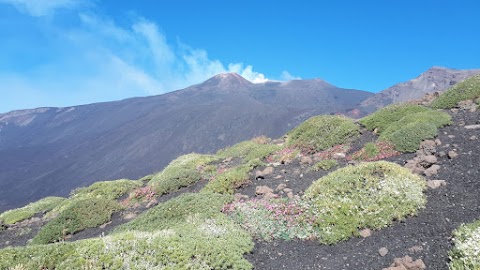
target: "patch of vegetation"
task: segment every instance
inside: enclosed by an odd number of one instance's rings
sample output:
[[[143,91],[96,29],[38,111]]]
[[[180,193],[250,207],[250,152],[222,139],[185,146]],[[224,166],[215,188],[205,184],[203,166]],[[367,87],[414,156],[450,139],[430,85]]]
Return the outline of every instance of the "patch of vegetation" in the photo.
[[[267,162],[271,163],[276,162],[283,163],[281,164],[286,164],[291,162],[300,154],[300,150],[296,149],[292,147],[286,147],[282,149],[277,151],[276,151],[269,156],[267,158]]]
[[[156,193],[160,195],[169,193],[177,190],[183,187],[190,186],[203,178],[203,167],[215,159],[209,155],[202,155],[193,153],[191,154],[183,155],[172,161],[164,170],[152,177],[147,185],[152,186]]]
[[[399,120],[408,115],[417,113],[422,112],[428,111],[430,109],[423,106],[406,103],[401,103],[388,106],[379,110],[374,113],[359,120],[359,122],[369,130],[373,131],[373,130],[377,129],[377,133],[381,134],[384,131],[393,123]]]
[[[261,161],[276,151],[280,150],[280,146],[275,145],[267,143],[258,143],[263,142],[256,138],[248,141],[244,141],[227,148],[221,150],[216,153],[217,158],[222,159],[230,158],[237,159],[241,159],[242,164],[253,164],[264,165]]]
[[[375,144],[371,142],[367,143],[364,146],[365,153],[368,158],[370,158],[374,157],[379,154],[379,150]]]
[[[217,194],[187,193],[188,194],[183,194],[176,198],[172,199],[153,208],[148,210],[131,222],[121,225],[114,230],[115,233],[128,231],[132,230],[148,232],[152,232],[157,230],[161,230],[174,228],[180,224],[187,223],[189,218],[195,216],[201,219],[211,218],[217,215],[221,214],[221,210],[224,205],[232,200],[232,197],[228,195]]]
[[[380,140],[386,141],[392,143],[397,151],[404,152],[415,152],[418,148],[421,141],[432,138],[436,136],[438,128],[451,124],[451,116],[444,112],[439,112],[422,106],[410,104],[395,104],[387,107],[376,112],[375,113],[360,120],[360,123],[364,125],[370,130],[377,129],[380,134]]]
[[[338,163],[336,160],[332,159],[326,159],[328,160],[323,160],[318,162],[312,166],[312,170],[314,171],[318,171],[322,170],[326,171],[338,165]]]
[[[480,220],[478,220],[469,224],[463,225],[454,231],[453,236],[454,247],[449,253],[450,260],[449,268],[452,270],[467,270],[480,269]]]
[[[76,243],[57,243],[59,244],[32,246],[0,249],[0,269],[17,269],[21,270],[32,269],[68,269],[66,265],[61,263],[66,261],[70,255],[74,255]],[[81,265],[78,269],[82,269]]]
[[[310,206],[301,200],[287,199],[274,199],[270,200],[264,199],[251,199],[251,200],[235,202],[225,206],[223,210],[227,215],[249,232],[256,237],[269,241],[275,239],[291,240],[292,239],[313,239],[317,238],[317,232],[314,227],[314,218],[309,210]]]
[[[267,139],[261,137],[247,141],[241,142],[231,147],[218,151],[215,159],[220,160],[229,158],[234,159],[240,159],[240,164],[234,167],[227,169],[210,173],[210,181],[202,190],[202,192],[210,193],[233,194],[237,188],[248,182],[249,178],[249,172],[259,166],[266,164],[263,160],[280,150],[280,146],[269,144]]]
[[[66,236],[82,230],[88,228],[96,227],[109,221],[113,212],[120,210],[121,206],[115,201],[106,198],[94,197],[85,198],[74,200],[64,211],[60,212],[58,216],[49,221],[32,240],[32,244],[46,244],[64,240]]]
[[[262,135],[263,136],[259,136],[252,139],[250,140],[252,141],[259,144],[268,144],[272,141],[271,138],[270,138],[266,136]]]
[[[149,174],[151,175],[147,175],[137,180],[140,182],[144,183],[148,183],[155,175],[156,174]]]
[[[71,193],[71,197],[82,197],[103,198],[111,200],[117,199],[133,189],[141,186],[143,182],[124,179],[108,181],[103,181],[97,182],[87,187],[80,188],[76,189]]]
[[[134,189],[142,186],[142,181],[138,181],[123,179],[118,180],[106,181],[97,182],[88,187],[84,187],[73,190],[69,198],[63,201],[45,215],[46,218],[54,218],[60,214],[67,209],[71,207],[84,199],[89,198],[100,198],[110,200],[115,200],[133,190]]]
[[[202,192],[211,192],[225,194],[233,194],[235,191],[235,189],[241,186],[249,181],[249,172],[251,171],[252,167],[248,165],[241,165],[236,167],[232,168],[214,176],[209,182],[202,190]]]
[[[204,222],[194,221],[191,227],[151,232],[140,232],[136,231],[126,232],[104,237],[71,242],[13,248],[0,249],[0,269],[136,269],[140,270],[159,269],[173,270],[180,269],[252,269],[252,265],[243,258],[243,254],[252,250],[253,244],[249,236],[237,226],[225,218],[221,221],[205,220]]]
[[[480,75],[476,75],[465,80],[455,85],[443,93],[436,99],[432,102],[430,106],[437,109],[446,109],[455,107],[460,101],[471,99],[473,100],[480,97]]]
[[[70,242],[1,249],[0,254],[0,269],[146,269],[252,269],[252,265],[242,256],[253,249],[252,237],[220,212],[224,204],[231,201],[232,197],[218,194],[185,194],[149,210],[133,221],[120,227],[111,235],[104,237]]]
[[[251,265],[243,259],[242,253],[251,251],[253,244],[249,235],[220,212],[223,206],[232,200],[231,196],[212,193],[195,193],[193,194],[185,194],[152,208],[134,220],[115,229],[114,234],[120,234],[130,231],[140,231],[144,232],[167,231],[177,234],[181,237],[171,244],[170,252],[175,253],[174,262],[181,260],[187,262],[191,260],[198,260],[204,264],[207,269],[250,269]]]
[[[394,156],[400,154],[399,152],[395,150],[395,146],[392,143],[384,141],[379,141],[374,143],[370,142],[365,144],[364,147],[347,158],[350,160],[367,161],[375,161],[380,160]]]
[[[299,148],[306,152],[316,152],[324,150],[336,145],[345,143],[350,139],[359,135],[359,127],[353,121],[353,120],[344,116],[339,116],[323,115],[321,116],[317,116],[310,118],[294,129],[287,133],[287,145]]]
[[[399,120],[391,123],[381,134],[380,138],[389,138],[392,134],[405,127],[413,123],[418,123],[431,124],[438,128],[448,125],[452,123],[450,115],[446,113],[432,110],[410,114],[405,116]]]
[[[380,161],[374,162],[362,163],[356,166],[350,166],[339,169],[321,178],[315,182],[306,190],[304,198],[311,204],[312,214],[315,218],[314,227],[318,232],[320,243],[332,244],[358,234],[358,228],[368,228],[377,229],[387,226],[394,220],[401,220],[407,216],[416,214],[418,209],[424,207],[426,200],[423,191],[426,186],[424,179],[419,176],[412,174],[409,170],[391,162]]]
[[[419,147],[420,143],[424,140],[434,138],[437,134],[437,129],[435,125],[430,123],[414,122],[400,128],[387,136],[381,136],[381,140],[382,139],[389,141],[394,145],[396,150],[402,152],[415,152]]]
[[[24,220],[33,217],[37,213],[50,211],[65,200],[65,198],[57,197],[47,197],[36,202],[31,203],[21,208],[10,210],[5,212],[0,215],[0,219],[6,224],[13,224]]]

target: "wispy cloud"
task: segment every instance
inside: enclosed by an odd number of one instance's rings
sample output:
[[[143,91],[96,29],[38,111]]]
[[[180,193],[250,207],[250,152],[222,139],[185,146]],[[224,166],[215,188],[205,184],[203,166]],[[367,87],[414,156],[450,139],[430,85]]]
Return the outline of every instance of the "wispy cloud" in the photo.
[[[92,42],[96,42],[98,47],[91,53],[100,52],[109,59],[102,59],[102,62],[111,62],[114,58],[116,63],[112,63],[112,67],[119,65],[123,66],[122,72],[124,79],[132,78],[131,84],[140,84],[138,88],[149,94],[158,94],[182,88],[202,81],[219,73],[228,72],[236,72],[253,82],[263,82],[267,80],[264,74],[254,71],[252,66],[239,63],[231,63],[226,66],[218,60],[210,59],[206,50],[193,48],[183,43],[170,43],[165,35],[160,32],[156,24],[143,18],[138,18],[127,28],[122,28],[116,25],[113,21],[89,14],[80,14],[81,22],[88,28],[87,32],[72,34],[71,38],[76,40],[83,39],[92,47]]]
[[[281,75],[280,80],[284,81],[297,80],[301,79],[301,77],[296,76],[292,75],[287,71],[283,71]]]
[[[85,12],[71,11],[78,18],[76,24],[67,26],[61,25],[51,25],[37,29],[42,35],[51,37],[48,43],[49,54],[27,69],[14,72],[0,70],[0,84],[10,91],[11,96],[15,96],[20,105],[11,102],[9,107],[0,102],[0,111],[29,106],[62,106],[113,100],[136,96],[155,95],[183,88],[203,81],[219,73],[235,72],[255,83],[265,82],[268,78],[263,74],[254,70],[253,66],[240,63],[223,64],[220,60],[211,59],[204,49],[193,48],[178,41],[170,42],[155,23],[141,17],[134,18],[129,25],[120,26],[111,18],[101,16],[92,11]],[[73,7],[79,4],[74,0],[34,1],[20,0],[0,0],[19,6],[26,10],[33,16],[39,16],[63,7]],[[26,95],[40,97],[38,104],[27,102],[20,103]],[[295,78],[285,71],[281,78]],[[40,18],[44,23],[51,24],[51,20]],[[31,28],[38,27],[35,20]],[[34,45],[28,50],[37,50]],[[45,53],[45,48],[37,53]]]
[[[64,8],[70,9],[74,8],[81,4],[87,2],[84,0],[25,0],[0,0],[0,3],[12,4],[20,11],[29,14],[33,16],[44,16],[53,14],[57,9],[66,9]]]

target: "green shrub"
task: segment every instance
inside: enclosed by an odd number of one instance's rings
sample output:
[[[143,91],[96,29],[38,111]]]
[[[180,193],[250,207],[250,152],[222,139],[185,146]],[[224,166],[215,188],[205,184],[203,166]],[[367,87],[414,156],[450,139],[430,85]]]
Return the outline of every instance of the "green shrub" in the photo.
[[[191,216],[196,216],[200,218],[210,218],[219,214],[223,206],[232,200],[232,196],[212,193],[208,194],[198,193],[186,193],[148,210],[131,222],[121,225],[114,230],[115,233],[128,231],[132,230],[148,232],[154,232],[152,231],[174,228],[180,224],[188,222],[188,218]]]
[[[269,144],[264,144],[258,143],[256,139],[252,139],[254,140],[244,141],[227,148],[221,150],[216,153],[217,158],[222,159],[228,158],[241,159],[243,164],[251,163],[256,161],[260,161],[267,157],[274,152],[280,150],[280,146]]]
[[[359,122],[369,130],[373,130],[377,129],[377,132],[381,134],[384,131],[393,123],[399,120],[408,115],[416,113],[423,112],[430,110],[430,109],[423,106],[406,103],[401,103],[388,106],[379,110],[374,113],[359,120]]]
[[[202,190],[202,192],[212,192],[224,194],[233,194],[235,191],[235,189],[241,186],[249,181],[249,174],[251,167],[247,165],[242,165],[230,169],[217,175],[209,181],[209,182]]]
[[[46,218],[52,218],[62,213],[64,210],[69,208],[86,198],[102,198],[110,200],[114,200],[143,185],[142,181],[134,180],[121,179],[119,180],[105,181],[97,182],[88,187],[77,188],[71,192],[71,196],[67,199],[58,204],[58,205],[45,215]]]
[[[446,91],[433,101],[430,106],[437,109],[445,109],[452,108],[456,106],[458,102],[465,100],[471,99],[475,99],[480,97],[480,75],[476,75],[465,80],[455,85],[451,88]]]
[[[431,110],[407,115],[397,121],[393,122],[382,132],[380,137],[384,137],[386,138],[400,129],[412,123],[424,123],[433,124],[437,128],[443,127],[452,123],[450,115],[444,112],[437,111]]]
[[[24,220],[30,218],[36,214],[36,213],[49,211],[51,210],[65,200],[65,198],[57,197],[47,197],[36,202],[31,203],[21,208],[10,210],[5,212],[0,215],[0,220],[3,220],[5,224],[13,224]]]
[[[369,129],[378,129],[380,134],[380,139],[392,143],[397,151],[404,152],[415,152],[418,148],[421,141],[432,138],[436,136],[438,128],[451,124],[451,116],[444,112],[435,111],[431,109],[417,105],[407,104],[391,105],[377,112],[360,120],[361,124],[365,125]]]
[[[480,219],[470,224],[460,226],[458,229],[454,231],[453,236],[454,248],[449,252],[450,262],[449,268],[452,270],[473,270],[480,269],[480,252],[479,254],[480,246]]]
[[[297,147],[305,151],[311,152],[315,152],[327,149],[335,145],[346,143],[350,139],[358,135],[359,133],[359,127],[354,123],[352,119],[342,116],[335,116],[323,115],[313,117],[307,120],[294,129],[287,133],[287,145],[290,146]]]
[[[387,226],[394,220],[400,220],[409,215],[416,214],[417,210],[425,205],[426,201],[423,191],[426,185],[424,179],[419,176],[412,174],[409,170],[391,162],[380,161],[362,163],[356,166],[350,166],[339,169],[317,180],[306,190],[304,198],[311,204],[311,210],[315,219],[314,225],[318,232],[320,242],[330,244],[346,239],[358,233],[358,228],[368,228],[377,229]]]
[[[72,197],[90,197],[103,198],[113,200],[118,198],[122,196],[133,189],[141,186],[143,182],[124,179],[118,180],[97,182],[87,187],[81,188],[74,190],[71,194]]]
[[[369,158],[375,157],[379,152],[379,150],[375,144],[371,142],[367,143],[364,146],[366,156]]]
[[[315,171],[325,170],[325,171],[329,170],[334,167],[338,165],[338,163],[337,161],[332,159],[327,159],[329,160],[324,160],[317,162],[314,166],[313,164],[312,170]]]
[[[17,269],[21,270],[26,269],[62,269],[62,262],[68,259],[68,257],[75,254],[75,244],[69,243],[57,243],[59,244],[32,246],[0,249],[0,269]],[[68,268],[63,265],[63,269],[73,269],[73,267]]]
[[[1,249],[0,254],[0,269],[20,268],[31,269],[167,269],[252,269],[252,265],[242,255],[253,250],[253,243],[251,237],[237,225],[231,221],[220,211],[224,204],[231,201],[232,197],[218,194],[184,194],[147,211],[136,219],[117,228],[115,233],[106,237],[83,240],[74,242]]]
[[[390,142],[394,145],[396,150],[402,152],[414,152],[418,149],[420,144],[422,140],[434,138],[437,134],[437,129],[435,125],[430,123],[417,122],[413,122],[408,124],[385,136],[381,135],[380,139],[386,140]]]
[[[149,174],[151,175],[147,175],[137,180],[140,182],[147,183],[156,175],[154,174]]]
[[[190,227],[152,232],[126,232],[100,238],[87,239],[74,242],[12,248],[0,249],[0,269],[41,269],[136,269],[140,270],[159,269],[173,270],[180,269],[252,269],[252,265],[243,258],[243,254],[252,251],[253,243],[248,235],[224,217],[223,220],[214,220],[194,221]]]
[[[49,221],[39,232],[33,239],[32,244],[43,244],[52,243],[64,239],[65,236],[82,230],[88,228],[96,227],[109,221],[113,212],[120,210],[121,206],[115,201],[104,198],[92,197],[90,198],[75,199],[64,211],[60,212],[58,216]]]
[[[172,161],[164,170],[152,177],[148,184],[148,185],[152,186],[157,194],[165,194],[193,184],[202,179],[202,167],[214,160],[212,156],[192,153],[192,154],[183,155]]]

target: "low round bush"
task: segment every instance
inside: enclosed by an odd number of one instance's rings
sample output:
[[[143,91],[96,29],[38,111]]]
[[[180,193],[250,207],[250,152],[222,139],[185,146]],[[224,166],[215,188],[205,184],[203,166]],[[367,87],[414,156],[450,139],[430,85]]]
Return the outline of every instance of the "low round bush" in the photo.
[[[162,269],[170,270],[179,269],[233,269],[246,270],[254,268],[242,255],[253,250],[253,243],[249,235],[225,217],[220,221],[197,221],[187,228],[149,232],[142,232],[134,231],[121,233],[100,238],[95,238],[70,242],[2,249],[0,251],[0,269],[113,269],[135,269],[139,270]],[[219,234],[212,230],[219,230]]]
[[[253,267],[243,256],[253,249],[253,242],[250,236],[221,212],[223,205],[231,201],[233,197],[217,194],[197,194],[185,194],[150,209],[137,218],[117,228],[115,232],[108,236],[83,240],[42,245],[32,245],[21,247],[0,249],[0,269],[136,269],[140,270],[157,269],[252,269]]]
[[[421,141],[432,138],[436,136],[438,128],[451,124],[451,116],[444,112],[435,111],[429,108],[417,105],[409,104],[399,104],[389,106],[375,113],[360,120],[361,124],[365,125],[367,129],[377,129],[381,140],[392,143],[397,151],[404,152],[415,152],[419,147]]]
[[[212,177],[208,183],[202,190],[202,192],[209,192],[225,194],[233,194],[237,188],[243,185],[249,181],[249,174],[251,167],[247,165],[240,165],[218,174]]]
[[[218,159],[232,158],[237,159],[237,158],[241,159],[241,163],[245,164],[253,162],[256,160],[262,160],[267,157],[275,151],[280,150],[279,146],[269,143],[268,138],[264,139],[254,138],[254,139],[238,143],[230,147],[220,150],[215,154]]]
[[[379,229],[388,225],[394,220],[400,220],[410,215],[416,214],[418,209],[424,207],[426,200],[423,190],[426,186],[425,180],[421,177],[412,173],[407,169],[393,163],[382,161],[361,163],[356,166],[350,166],[339,169],[315,181],[305,192],[304,199],[311,204],[311,210],[315,218],[314,225],[318,231],[319,241],[323,243],[330,244],[347,239],[353,235],[358,234],[358,229],[363,228]]]
[[[114,233],[123,232],[132,230],[149,232],[177,227],[178,224],[186,222],[187,218],[194,215],[202,218],[209,218],[218,214],[220,214],[222,207],[233,199],[232,196],[213,193],[206,194],[204,193],[186,193],[148,210],[138,217],[128,223],[126,223],[115,228]]]
[[[328,160],[324,160],[320,161],[313,165],[311,169],[314,171],[318,171],[322,170],[326,171],[338,165],[338,163],[336,160],[332,159],[326,159]]]
[[[384,131],[393,123],[399,120],[408,115],[416,113],[432,110],[423,106],[406,103],[401,103],[388,106],[379,110],[374,113],[359,120],[359,122],[369,130],[373,130],[377,129],[377,132],[381,134]]]
[[[32,244],[46,244],[64,240],[66,236],[82,230],[88,228],[96,227],[109,221],[113,213],[121,209],[121,206],[115,201],[103,198],[92,197],[73,200],[71,204],[56,217],[49,221],[39,232],[33,239]]]
[[[418,149],[420,144],[423,140],[428,139],[434,138],[437,134],[437,128],[434,124],[430,123],[418,122],[413,122],[401,127],[385,136],[383,134],[380,138],[388,141],[392,143],[397,151],[404,152],[414,152]]]
[[[430,106],[437,109],[446,109],[455,107],[460,101],[471,99],[473,100],[480,97],[480,75],[476,75],[465,80],[457,84],[443,93],[436,99],[432,102]]]
[[[6,224],[13,224],[24,220],[30,218],[36,214],[36,213],[50,211],[65,200],[65,198],[57,197],[47,197],[36,202],[31,203],[21,208],[15,209],[10,210],[5,212],[0,215],[0,219]]]
[[[319,116],[311,117],[296,128],[287,133],[287,145],[300,148],[304,151],[311,152],[316,152],[324,150],[336,145],[345,143],[350,139],[359,135],[359,126],[354,123],[353,120],[344,116],[339,116],[323,115]]]
[[[147,185],[152,186],[156,193],[160,195],[169,193],[193,184],[202,179],[202,172],[200,168],[213,160],[212,156],[193,153],[181,156],[174,160],[162,171],[152,177]]]
[[[450,259],[451,261],[449,267],[452,270],[463,270],[480,269],[480,219],[472,223],[460,226],[457,230],[454,231],[453,236],[454,247],[449,253]]]
[[[436,128],[440,128],[444,126],[448,125],[452,123],[450,115],[446,113],[432,110],[410,114],[405,116],[399,120],[391,123],[381,134],[381,136],[388,136],[393,133],[402,128],[412,123],[426,123],[433,124]]]
[[[77,189],[72,192],[72,197],[94,197],[105,198],[113,200],[118,198],[125,194],[131,190],[139,187],[142,185],[142,181],[137,181],[125,179],[118,179],[120,180],[104,181],[97,182],[87,187]]]

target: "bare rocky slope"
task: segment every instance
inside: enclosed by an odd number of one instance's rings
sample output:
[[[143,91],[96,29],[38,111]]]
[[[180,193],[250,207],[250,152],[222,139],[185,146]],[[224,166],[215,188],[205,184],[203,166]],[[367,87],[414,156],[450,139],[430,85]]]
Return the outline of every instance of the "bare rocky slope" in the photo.
[[[393,103],[399,103],[422,98],[425,94],[437,92],[441,93],[451,87],[451,86],[472,76],[480,73],[480,69],[464,70],[459,70],[442,67],[432,67],[416,78],[408,81],[397,84],[382,91],[373,96],[368,98],[362,102],[361,107],[362,111],[372,112],[378,109]]]
[[[136,178],[160,170],[173,159],[179,155],[191,152],[210,153],[229,145],[260,135],[278,137],[312,115],[346,113],[359,106],[360,102],[371,96],[370,92],[338,88],[321,80],[297,80],[286,82],[269,82],[255,85],[235,73],[218,75],[200,84],[181,90],[157,96],[63,108],[41,108],[0,114],[0,211],[24,205],[29,202],[51,195],[66,196],[74,187],[85,186],[99,180],[123,178]]]

